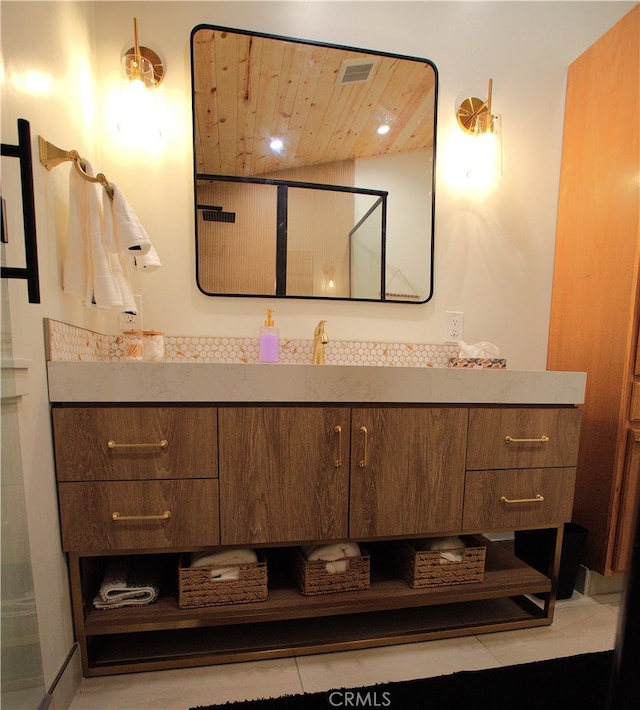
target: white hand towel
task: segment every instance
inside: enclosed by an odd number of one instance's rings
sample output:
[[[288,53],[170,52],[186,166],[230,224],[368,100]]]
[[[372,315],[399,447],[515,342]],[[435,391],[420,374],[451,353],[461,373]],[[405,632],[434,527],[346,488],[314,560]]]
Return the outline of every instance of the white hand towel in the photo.
[[[136,255],[145,254],[151,249],[152,245],[150,240],[146,232],[142,226],[134,210],[125,199],[119,187],[113,183],[110,183],[113,190],[113,196],[112,207],[115,237],[119,248],[134,251]]]
[[[103,188],[96,183],[85,180],[74,168],[70,173],[70,210],[67,249],[64,266],[63,285],[65,292],[84,296],[84,303],[88,308],[108,309],[122,304],[119,286],[113,274],[111,260],[103,242],[103,213],[100,197]],[[90,162],[83,159],[83,172],[92,177],[96,176]]]
[[[85,184],[87,184],[75,169],[71,169],[69,177],[69,216],[66,251],[63,269],[63,291],[75,296],[84,297],[87,291],[87,285],[90,275],[90,269],[88,247],[84,238],[87,228],[87,214]]]
[[[111,271],[119,293],[119,303],[114,304],[122,312],[137,313],[137,306],[126,268],[126,254],[122,253],[117,242],[114,228],[112,206],[111,199],[106,190],[103,190],[103,221],[102,240],[104,248],[109,252]]]
[[[131,262],[134,270],[139,271],[152,271],[156,270],[162,266],[155,248],[152,246],[148,252],[144,254],[134,254],[131,258]]]

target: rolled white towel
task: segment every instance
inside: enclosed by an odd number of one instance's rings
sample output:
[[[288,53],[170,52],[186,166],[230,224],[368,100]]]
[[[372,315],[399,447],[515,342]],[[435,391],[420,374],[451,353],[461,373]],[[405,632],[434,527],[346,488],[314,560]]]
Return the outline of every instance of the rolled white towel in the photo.
[[[463,541],[459,537],[451,536],[449,537],[430,538],[421,541],[418,545],[418,549],[425,551],[440,551],[441,563],[448,562],[461,562],[463,558],[462,550],[466,547]]]
[[[214,552],[208,551],[192,554],[189,567],[193,568],[196,567],[213,566],[222,565],[226,567],[243,564],[258,562],[258,557],[256,553],[253,549],[239,548],[224,550]]]
[[[303,553],[306,559],[310,561],[314,561],[319,560],[326,561],[325,569],[330,574],[348,571],[349,567],[348,557],[358,557],[362,554],[357,543],[347,542],[326,545],[310,546],[303,548]]]
[[[228,580],[232,579],[235,580],[239,579],[240,575],[240,566],[232,566],[230,567],[216,567],[211,570],[211,578],[218,580]]]

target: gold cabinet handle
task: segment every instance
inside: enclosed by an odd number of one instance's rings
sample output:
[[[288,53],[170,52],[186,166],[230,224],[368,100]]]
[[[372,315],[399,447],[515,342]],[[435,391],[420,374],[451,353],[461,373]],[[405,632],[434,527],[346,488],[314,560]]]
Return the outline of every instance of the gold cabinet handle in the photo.
[[[504,504],[533,503],[538,502],[544,502],[544,498],[541,494],[536,494],[536,496],[532,498],[510,499],[504,496],[500,497],[500,502]]]
[[[342,464],[341,462],[342,440],[342,428],[339,424],[334,427],[334,431],[337,435],[337,456],[334,463],[335,468],[340,468]]]
[[[368,431],[365,426],[361,426],[359,430],[364,437],[363,442],[363,457],[359,463],[359,467],[364,468],[367,466],[368,454]]]
[[[544,435],[538,438],[515,438],[508,435],[505,438],[505,442],[510,443],[546,443],[550,440],[548,436]]]
[[[170,511],[166,510],[161,514],[157,515],[149,515],[145,516],[141,515],[136,515],[130,516],[122,515],[118,512],[113,512],[111,516],[113,521],[120,521],[143,520],[165,520],[169,519],[171,515]]]
[[[166,449],[169,444],[166,439],[162,439],[160,442],[154,443],[118,443],[114,440],[110,440],[106,443],[109,449],[124,448],[157,448]]]

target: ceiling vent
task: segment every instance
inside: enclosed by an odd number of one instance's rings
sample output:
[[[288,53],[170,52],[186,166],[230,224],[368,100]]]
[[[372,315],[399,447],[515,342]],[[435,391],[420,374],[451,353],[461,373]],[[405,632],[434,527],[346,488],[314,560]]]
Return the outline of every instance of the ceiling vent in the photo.
[[[338,85],[344,85],[356,83],[363,83],[369,81],[373,74],[378,60],[374,58],[359,58],[361,59],[344,60],[338,73],[337,81]]]

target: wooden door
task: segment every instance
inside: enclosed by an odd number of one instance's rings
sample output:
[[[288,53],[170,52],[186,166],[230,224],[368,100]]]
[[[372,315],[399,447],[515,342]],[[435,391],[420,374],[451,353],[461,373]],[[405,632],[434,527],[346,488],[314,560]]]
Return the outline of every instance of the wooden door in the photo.
[[[317,407],[231,407],[219,409],[219,461],[221,521],[221,544],[226,545],[330,540],[348,537],[347,523],[349,492],[349,409]]]
[[[640,149],[639,112],[640,6],[633,9],[570,65],[568,72],[547,366],[548,370],[571,370],[588,372],[579,450],[573,521],[589,529],[583,563],[604,575],[623,570],[612,566],[613,559],[620,556],[615,548],[615,531],[623,474],[627,408],[638,319],[638,275],[640,250],[638,174]]]
[[[427,534],[461,529],[468,413],[466,408],[441,407],[407,408],[380,407],[352,410],[352,444],[350,522],[349,532],[351,537],[376,537]]]

